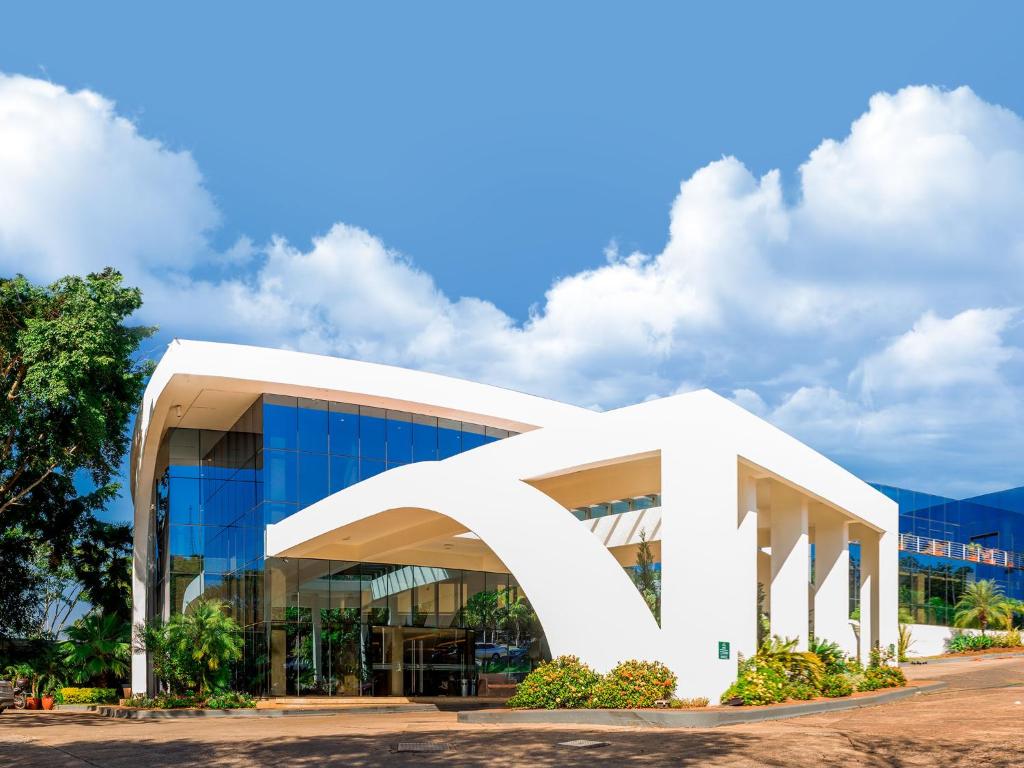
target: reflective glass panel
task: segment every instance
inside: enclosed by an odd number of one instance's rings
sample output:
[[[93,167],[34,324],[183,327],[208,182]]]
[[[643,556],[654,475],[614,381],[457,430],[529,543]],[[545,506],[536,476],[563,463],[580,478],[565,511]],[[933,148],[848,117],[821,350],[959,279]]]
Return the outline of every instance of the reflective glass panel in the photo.
[[[295,404],[295,398],[267,395],[264,398],[263,416],[264,434],[264,448],[295,450],[297,446],[297,410]]]
[[[299,398],[297,415],[298,427],[298,450],[303,451],[326,453],[328,449],[328,416],[326,402],[317,400]]]
[[[386,422],[383,409],[360,407],[360,453],[362,457],[382,460],[386,459]]]
[[[263,454],[264,472],[264,495],[267,500],[278,501],[297,501],[297,471],[296,454],[291,452],[272,450],[265,450]]]
[[[328,474],[328,456],[324,454],[298,453],[298,475],[299,491],[298,500],[300,508],[308,506],[326,497],[329,491]]]
[[[438,438],[437,419],[432,417],[425,417],[416,415],[412,426],[413,436],[413,461],[436,460],[438,456]]]
[[[329,447],[332,454],[352,456],[359,456],[359,422],[358,407],[345,404],[331,403],[328,416],[329,428]]]
[[[359,461],[356,457],[331,455],[330,460],[330,492],[335,493],[358,482],[359,478]]]
[[[396,411],[388,411],[386,424],[387,456],[388,463],[409,463],[412,459],[412,423],[410,414]]]

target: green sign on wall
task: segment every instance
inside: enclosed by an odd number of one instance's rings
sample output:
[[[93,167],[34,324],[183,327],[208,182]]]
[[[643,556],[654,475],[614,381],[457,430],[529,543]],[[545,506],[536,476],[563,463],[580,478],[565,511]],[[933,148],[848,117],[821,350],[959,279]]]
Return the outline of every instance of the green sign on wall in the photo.
[[[718,641],[718,658],[722,660],[728,660],[730,657],[730,643],[725,641]]]

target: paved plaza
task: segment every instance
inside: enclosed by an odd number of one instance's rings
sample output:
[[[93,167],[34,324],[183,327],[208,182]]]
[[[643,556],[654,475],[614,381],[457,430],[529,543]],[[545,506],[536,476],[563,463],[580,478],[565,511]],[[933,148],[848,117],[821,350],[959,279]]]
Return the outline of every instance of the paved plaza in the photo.
[[[347,714],[276,719],[139,721],[112,720],[82,713],[4,713],[0,718],[0,766],[53,765],[74,768],[145,768],[218,765],[231,766],[528,766],[535,768],[586,765],[687,766],[1024,766],[1024,657],[927,665],[908,669],[910,678],[946,680],[946,689],[893,704],[788,720],[704,730],[532,726],[515,728],[458,724],[452,712],[381,715]],[[447,745],[443,752],[397,752],[401,743]],[[560,742],[580,739],[607,742],[605,746],[587,748],[560,746]]]

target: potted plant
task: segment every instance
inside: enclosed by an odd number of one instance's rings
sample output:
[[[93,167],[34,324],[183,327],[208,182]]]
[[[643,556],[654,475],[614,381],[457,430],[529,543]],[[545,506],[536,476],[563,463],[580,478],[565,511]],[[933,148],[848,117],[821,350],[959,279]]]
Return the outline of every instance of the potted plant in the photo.
[[[45,674],[40,676],[39,682],[37,684],[37,689],[42,691],[41,702],[42,710],[53,710],[56,701],[54,692],[61,687],[63,683],[54,674]]]
[[[34,672],[31,666],[21,662],[20,664],[10,665],[5,668],[5,675],[12,681],[13,685],[27,692],[29,688]]]
[[[31,696],[26,697],[26,709],[35,710],[42,710],[42,692],[43,676],[36,676],[32,679],[31,686]]]

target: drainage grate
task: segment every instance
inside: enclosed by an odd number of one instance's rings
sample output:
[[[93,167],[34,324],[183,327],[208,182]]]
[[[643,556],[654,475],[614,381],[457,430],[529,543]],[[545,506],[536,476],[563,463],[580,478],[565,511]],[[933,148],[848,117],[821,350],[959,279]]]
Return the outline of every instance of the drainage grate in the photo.
[[[610,742],[582,739],[578,739],[559,743],[559,746],[563,746],[577,748],[594,748],[608,746]]]
[[[397,745],[396,752],[442,752],[450,749],[450,745],[445,743],[425,742],[402,742]]]

